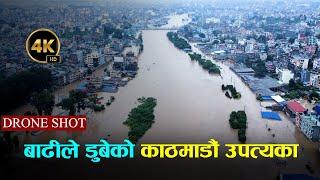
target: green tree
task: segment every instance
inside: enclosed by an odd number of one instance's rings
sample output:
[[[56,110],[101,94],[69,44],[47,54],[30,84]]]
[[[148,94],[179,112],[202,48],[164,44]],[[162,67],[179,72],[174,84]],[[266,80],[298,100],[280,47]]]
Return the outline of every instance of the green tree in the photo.
[[[85,109],[85,99],[88,97],[87,94],[81,91],[75,91],[73,90],[69,92],[69,98],[73,99],[76,108],[78,113],[80,113],[81,108],[82,109]]]
[[[156,99],[151,97],[145,98],[143,97],[138,99],[139,105],[131,110],[126,121],[122,123],[129,127],[129,129],[128,136],[131,142],[136,143],[145,133],[151,127],[154,122],[154,117],[155,119],[154,113],[154,109],[157,103]]]
[[[238,140],[243,143],[245,143],[246,139],[246,135],[247,121],[247,117],[245,111],[232,111],[232,113],[230,115],[229,121],[231,128],[239,130],[238,131]]]
[[[45,89],[51,89],[52,85],[52,79],[51,70],[44,68],[30,68],[30,69],[20,72],[11,76],[0,79],[0,85],[1,103],[6,104],[0,110],[0,114],[5,114],[9,112],[23,104],[30,99],[31,94],[35,92],[40,92]]]
[[[76,109],[74,99],[70,98],[67,98],[63,99],[59,104],[58,102],[57,106],[60,106],[62,109],[67,110],[69,111],[69,115],[75,115],[76,111]]]
[[[317,100],[315,101],[320,100],[320,96],[318,92],[317,94],[317,92],[313,90],[310,94],[309,97],[310,100]]]
[[[246,129],[241,128],[241,129],[238,130],[238,139],[241,143],[245,143],[246,141]]]
[[[64,99],[59,103],[56,105],[59,106],[63,109],[69,111],[69,115],[75,115],[76,112],[80,113],[80,110],[86,108],[86,106],[85,102],[88,97],[86,93],[79,91],[75,91],[73,90],[69,92],[69,97]]]
[[[122,30],[118,29],[116,29],[113,34],[113,38],[122,39],[123,38],[123,34]]]
[[[203,33],[201,33],[200,32],[199,37],[204,38],[207,36]]]
[[[259,60],[254,68],[255,72],[255,76],[258,77],[265,77],[267,73],[266,66],[265,67],[265,62],[264,62],[260,60]]]
[[[43,90],[42,92],[38,93],[36,92],[32,94],[30,100],[30,104],[34,106],[36,108],[39,115],[51,115],[52,113],[55,102],[55,98],[53,94],[47,90]]]

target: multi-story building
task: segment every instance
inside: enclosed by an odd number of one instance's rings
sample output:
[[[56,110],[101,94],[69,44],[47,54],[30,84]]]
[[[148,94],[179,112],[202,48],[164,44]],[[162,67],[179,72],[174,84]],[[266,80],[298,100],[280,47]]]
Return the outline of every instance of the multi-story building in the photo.
[[[304,70],[304,68],[301,72],[300,81],[305,85],[310,85],[310,72],[308,70]]]
[[[320,88],[320,74],[316,72],[312,72],[311,74],[310,72],[310,80],[311,86],[313,86],[317,88]]]
[[[268,72],[274,72],[276,68],[272,61],[268,61],[265,63],[266,69]]]
[[[309,58],[307,56],[301,55],[294,55],[290,60],[290,61],[293,65],[297,67],[301,67],[303,69],[307,69],[308,67]]]
[[[100,59],[100,54],[96,51],[91,52],[93,53],[88,54],[85,60],[85,63],[89,69],[90,68],[97,67],[99,65]]]
[[[281,69],[283,70],[279,70],[279,78],[280,82],[284,84],[288,84],[290,80],[294,78],[294,73],[291,73],[293,72],[287,69]]]
[[[320,71],[320,58],[315,58],[313,61],[313,69],[319,69]]]
[[[316,45],[317,43],[317,38],[314,36],[308,36],[308,45]]]
[[[296,125],[298,127],[300,127],[301,122],[300,124],[301,117],[307,110],[299,103],[295,101],[291,101],[287,102],[285,110],[286,110],[286,113],[290,118]]]
[[[320,139],[320,121],[319,116],[313,115],[314,114],[311,114],[307,115],[303,115],[301,118],[301,125],[300,127],[302,132],[310,139],[314,141],[319,141]]]
[[[124,63],[125,62],[123,57],[121,56],[116,56],[115,58],[114,56],[113,67],[115,70],[122,70],[123,69]]]

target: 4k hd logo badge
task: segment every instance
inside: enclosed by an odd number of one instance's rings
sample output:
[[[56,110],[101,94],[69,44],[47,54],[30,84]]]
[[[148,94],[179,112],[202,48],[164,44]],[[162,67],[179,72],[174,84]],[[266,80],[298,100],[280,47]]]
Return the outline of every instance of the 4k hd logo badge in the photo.
[[[42,28],[34,31],[29,35],[26,41],[26,50],[30,58],[34,61],[40,63],[53,63],[60,62],[60,58],[59,54],[60,50],[60,42],[58,36],[52,31],[51,30]]]

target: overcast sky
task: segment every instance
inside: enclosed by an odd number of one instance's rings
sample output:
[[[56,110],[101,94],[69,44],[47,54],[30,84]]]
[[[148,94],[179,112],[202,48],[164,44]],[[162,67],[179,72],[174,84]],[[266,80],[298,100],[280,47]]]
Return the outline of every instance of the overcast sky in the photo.
[[[36,5],[34,4],[48,5],[54,3],[60,2],[69,4],[78,3],[87,3],[96,4],[94,3],[104,4],[109,2],[122,4],[123,3],[127,3],[148,4],[160,3],[163,4],[181,3],[194,2],[214,2],[218,1],[222,2],[231,1],[240,3],[245,1],[248,2],[255,2],[270,1],[283,1],[285,0],[0,0],[0,3],[6,5],[18,5],[22,6],[27,5]],[[287,0],[285,1],[305,2],[310,2],[315,1],[320,2],[320,0]]]

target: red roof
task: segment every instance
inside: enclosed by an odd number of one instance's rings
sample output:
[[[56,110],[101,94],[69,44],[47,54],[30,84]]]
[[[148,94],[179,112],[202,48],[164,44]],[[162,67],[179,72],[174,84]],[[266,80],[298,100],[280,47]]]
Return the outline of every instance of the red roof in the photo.
[[[295,101],[291,101],[287,103],[287,107],[291,110],[297,113],[302,113],[306,111],[306,109],[299,103]]]

